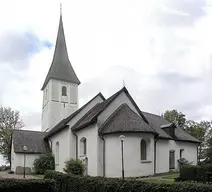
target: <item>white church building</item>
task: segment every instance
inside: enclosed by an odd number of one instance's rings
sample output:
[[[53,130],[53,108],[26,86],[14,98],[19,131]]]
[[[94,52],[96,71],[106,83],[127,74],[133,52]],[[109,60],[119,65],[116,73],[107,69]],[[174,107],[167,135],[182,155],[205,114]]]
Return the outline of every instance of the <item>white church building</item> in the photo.
[[[167,121],[160,116],[142,111],[137,105],[128,91],[125,87],[118,91],[107,99],[100,93],[89,100],[86,104],[79,108],[78,89],[80,82],[69,60],[66,44],[62,18],[60,14],[59,26],[53,60],[41,90],[43,91],[42,117],[42,131],[15,130],[12,135],[12,147],[11,151],[12,165],[12,169],[15,173],[24,166],[24,154],[26,154],[26,167],[33,171],[33,162],[41,153],[52,152],[55,157],[55,169],[62,172],[66,161],[72,158],[79,158],[85,163],[86,167],[85,174],[93,176],[118,177],[122,177],[122,155],[120,135],[124,138],[123,143],[123,164],[125,177],[132,177],[147,176],[179,169],[177,159],[184,158],[197,165],[197,148],[200,142],[182,129]],[[27,146],[27,151],[24,151],[23,146]]]

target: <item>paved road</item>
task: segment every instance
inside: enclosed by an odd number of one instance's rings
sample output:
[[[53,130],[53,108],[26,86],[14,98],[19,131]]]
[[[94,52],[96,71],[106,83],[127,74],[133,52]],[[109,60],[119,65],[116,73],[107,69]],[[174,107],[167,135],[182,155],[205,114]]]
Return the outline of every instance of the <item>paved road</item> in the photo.
[[[19,179],[23,179],[23,175],[9,174],[6,172],[0,172],[0,178],[12,178]],[[26,175],[25,179],[38,179],[38,177],[31,175]]]

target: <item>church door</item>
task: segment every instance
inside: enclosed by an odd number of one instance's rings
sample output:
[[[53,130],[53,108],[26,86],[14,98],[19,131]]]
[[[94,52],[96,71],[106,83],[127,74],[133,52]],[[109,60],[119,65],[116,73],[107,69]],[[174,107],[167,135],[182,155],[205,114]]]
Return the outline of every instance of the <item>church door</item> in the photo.
[[[174,152],[173,150],[169,152],[169,169],[175,169],[175,150]]]

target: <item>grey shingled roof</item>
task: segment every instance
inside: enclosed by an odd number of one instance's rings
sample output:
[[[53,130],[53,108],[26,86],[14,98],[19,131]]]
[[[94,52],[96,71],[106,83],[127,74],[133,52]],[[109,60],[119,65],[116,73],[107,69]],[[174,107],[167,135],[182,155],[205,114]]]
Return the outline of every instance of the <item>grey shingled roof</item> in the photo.
[[[66,44],[64,32],[62,17],[62,15],[61,14],[60,19],[59,26],[56,43],[55,48],[55,50],[52,63],[45,80],[43,85],[41,89],[42,90],[45,88],[50,79],[55,79],[63,81],[65,81],[73,83],[80,84],[80,82],[69,60]]]
[[[73,131],[76,131],[81,129],[88,125],[93,123],[97,121],[97,119],[98,115],[107,108],[107,107],[120,93],[125,92],[126,94],[133,104],[138,111],[141,116],[145,122],[148,122],[144,115],[143,115],[135,102],[131,96],[128,91],[124,86],[122,89],[121,89],[110,97],[103,102],[98,104],[95,106],[82,117],[72,128]]]
[[[46,134],[45,132],[32,131],[24,130],[14,130],[12,134],[14,148],[14,152],[17,153],[23,153],[23,146],[27,145],[27,152],[25,153],[42,153],[49,152],[50,150],[50,148],[48,142],[44,140],[44,138]]]
[[[106,121],[99,130],[99,131],[101,134],[105,134],[125,132],[134,132],[138,133],[139,132],[152,133],[156,135],[158,135],[156,131],[149,126],[143,119],[143,118],[138,115],[126,104],[122,104]]]
[[[52,136],[57,133],[61,131],[65,128],[67,127],[67,123],[73,118],[80,112],[90,103],[96,98],[99,96],[104,100],[105,100],[105,99],[101,92],[99,93],[85,104],[80,108],[76,111],[66,118],[62,120],[48,132],[47,131],[46,138],[47,138]]]
[[[180,128],[178,127],[175,128],[175,138],[173,138],[166,133],[166,132],[162,130],[161,126],[168,125],[170,125],[170,122],[169,122],[162,117],[158,115],[153,114],[145,112],[142,111],[142,112],[147,119],[149,123],[149,125],[157,131],[159,135],[159,138],[170,139],[185,141],[196,142],[201,142]]]

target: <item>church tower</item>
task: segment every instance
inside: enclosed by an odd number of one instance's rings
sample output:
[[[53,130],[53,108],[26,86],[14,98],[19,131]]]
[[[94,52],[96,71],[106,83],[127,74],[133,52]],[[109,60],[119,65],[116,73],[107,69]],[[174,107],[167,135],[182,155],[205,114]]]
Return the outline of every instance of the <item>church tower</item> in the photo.
[[[60,17],[59,26],[57,37],[54,54],[52,63],[44,82],[41,90],[43,91],[42,119],[42,131],[48,131],[54,127],[57,123],[71,114],[78,109],[78,86],[80,82],[69,60],[66,44],[63,25],[62,17],[62,13],[60,13]]]

